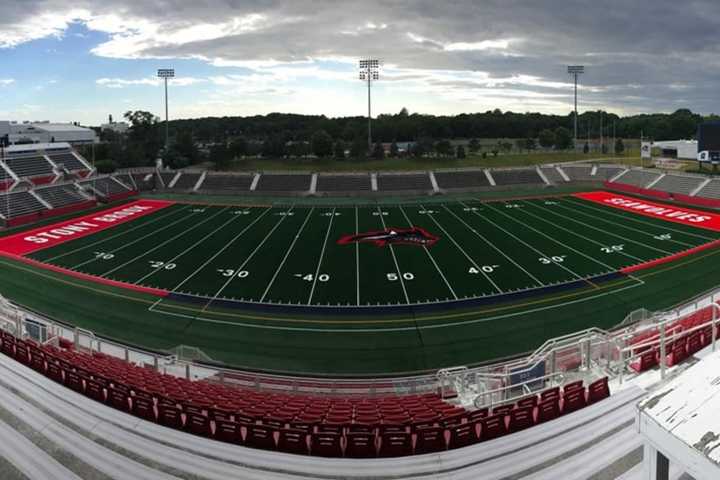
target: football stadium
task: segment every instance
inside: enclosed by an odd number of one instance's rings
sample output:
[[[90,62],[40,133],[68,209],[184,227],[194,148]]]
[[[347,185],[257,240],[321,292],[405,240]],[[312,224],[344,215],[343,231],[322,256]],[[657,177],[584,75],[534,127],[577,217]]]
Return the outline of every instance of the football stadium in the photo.
[[[127,2],[119,2],[108,18],[89,7],[26,40],[22,33],[49,20],[38,10],[30,24],[8,22],[0,47],[14,68],[51,51],[44,41],[76,51],[93,68],[145,68],[150,60],[158,75],[135,79],[98,77],[93,87],[64,78],[28,89],[24,82],[0,78],[0,92],[8,89],[6,113],[22,119],[0,121],[0,478],[25,479],[720,479],[720,124],[703,83],[616,84],[624,69],[597,53],[544,54],[562,64],[563,81],[527,60],[526,41],[453,36],[466,13],[442,12],[436,22],[430,7],[407,6],[418,22],[444,32],[437,39],[410,32],[392,41],[410,43],[410,51],[383,44],[373,51],[398,58],[360,57],[340,40],[407,27],[400,19],[327,34],[338,43],[308,52],[316,28],[339,6],[318,8],[316,19],[279,7],[238,17],[245,6],[213,4],[213,14],[226,10],[231,22],[218,24],[179,1],[185,19],[174,23],[141,9],[126,27]],[[256,57],[242,49],[236,57],[212,42],[244,35],[260,50],[277,42],[269,33],[298,22],[306,27],[303,41]],[[67,118],[128,106],[164,112],[164,118],[142,109],[90,128]],[[441,113],[373,113],[371,99],[395,105],[395,97]],[[481,82],[484,98],[456,108]],[[417,67],[414,47],[426,53],[433,66]],[[347,95],[346,76],[356,80],[357,106]],[[578,112],[578,90],[597,111]],[[277,98],[311,93],[301,106]],[[60,108],[58,82],[74,106]],[[508,101],[518,112],[480,107]],[[514,18],[505,28],[517,33],[528,26]],[[557,27],[537,25],[538,35],[557,35]],[[488,15],[504,22],[504,12],[484,4]],[[16,104],[31,89],[38,105]],[[193,74],[176,77],[173,61]],[[38,111],[54,120],[23,120]],[[593,51],[615,40],[594,38]],[[666,93],[675,112],[656,99]]]

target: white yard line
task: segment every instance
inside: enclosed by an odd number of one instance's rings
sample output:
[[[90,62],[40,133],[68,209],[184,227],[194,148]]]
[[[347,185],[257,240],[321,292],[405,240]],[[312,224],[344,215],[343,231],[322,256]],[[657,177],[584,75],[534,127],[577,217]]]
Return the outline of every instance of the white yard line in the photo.
[[[268,239],[289,215],[285,214],[281,218],[268,233],[243,262],[241,265],[234,269],[235,272],[241,271],[243,268],[253,257],[265,243]],[[220,295],[236,276],[237,275],[232,275],[203,307],[201,311],[204,312]],[[290,209],[286,210],[286,213],[293,211],[294,205]]]
[[[538,279],[504,252],[487,239],[487,238],[466,222],[454,212],[444,205],[442,206],[467,228],[482,240],[489,246],[502,255],[503,257],[522,271],[540,287],[546,285]],[[478,212],[472,212],[476,214]]]
[[[473,266],[477,270],[482,274],[495,289],[499,293],[504,293],[490,277],[475,261],[459,244],[452,236],[437,220],[432,214],[430,217],[437,226],[442,230],[445,235],[455,246],[468,260]],[[421,208],[425,209],[425,207],[421,204]]]
[[[262,303],[271,288],[279,273],[282,269],[286,261],[290,254],[293,250],[296,243],[301,234],[310,218],[314,210],[314,206],[309,212],[299,229],[294,238],[290,246],[287,250],[284,256],[267,286],[266,287],[260,300]]]
[[[458,299],[457,295],[433,257],[429,250],[424,244],[423,247],[430,260],[435,267],[438,273],[441,277],[454,298],[454,299]],[[401,205],[399,208],[408,223],[412,228],[414,225],[409,218]]]
[[[578,204],[570,203],[562,199],[558,199],[563,203],[557,203],[557,206],[568,211],[579,214],[622,228],[655,238],[656,235],[650,232],[634,228],[621,223],[606,219],[599,216],[595,216],[589,213],[582,211],[582,209],[573,208],[566,206],[571,204],[576,205]],[[670,239],[669,242],[678,244],[688,248],[696,247],[696,245],[686,243],[678,240]]]
[[[50,258],[45,261],[49,263],[55,260],[95,246],[119,237],[121,237],[136,230],[155,223],[190,207],[189,204],[188,206],[167,212],[159,217],[126,230],[124,230],[116,234],[89,244],[75,249]]]
[[[420,330],[428,330],[470,325],[505,319],[554,309],[582,303],[615,294],[644,285],[642,280],[633,278],[637,283],[594,295],[556,304],[487,317],[472,320],[441,323],[416,324],[408,327],[388,327],[351,329],[353,332],[364,333],[413,331]],[[148,310],[161,314],[200,321],[200,322],[263,330],[335,333],[348,333],[348,328],[297,327],[269,325],[265,323],[251,323],[214,319],[187,314],[183,314],[156,309],[154,303]],[[418,322],[416,320],[408,319],[406,323]]]
[[[167,239],[149,250],[147,250],[133,258],[98,276],[104,277],[122,268],[127,265],[132,263],[143,257],[148,256],[146,255],[157,250],[171,242],[185,235],[203,225],[216,217],[228,209],[230,207],[224,207],[224,208],[188,229]]]
[[[547,212],[563,219],[576,223],[585,227],[614,237],[627,242],[639,245],[642,247],[650,249],[669,256],[674,253],[662,249],[651,246],[623,236],[591,225],[571,217],[565,216],[553,211],[549,208],[544,207],[528,201],[523,201],[525,204],[536,207],[542,211]]]
[[[206,235],[199,240],[195,242],[180,253],[164,263],[174,263],[176,260],[195,248],[200,244],[206,241],[216,233],[224,228],[229,224],[237,220],[241,216],[237,215],[233,215],[233,216],[211,232]],[[156,273],[162,269],[156,268],[138,280],[132,283],[138,284]]]
[[[549,224],[553,226],[553,228],[559,229],[569,233],[588,242],[598,245],[602,248],[609,246],[605,243],[599,242],[593,239],[580,234],[573,230],[559,225],[556,223],[551,222],[533,213],[528,211],[528,209],[523,209],[524,213],[545,223]],[[644,263],[646,260],[640,258],[622,251],[618,251],[617,253],[621,255],[632,259],[640,263]]]
[[[486,218],[481,215],[476,211],[472,212],[477,216],[493,224],[497,228],[501,230],[521,243],[538,254],[545,258],[551,258],[552,256],[545,253],[528,243],[523,240],[511,232],[502,227],[488,218]],[[568,267],[559,262],[552,262],[552,264],[557,266],[569,273],[576,278],[582,280],[585,278]],[[459,202],[463,205],[467,207],[467,205],[462,202]]]
[[[388,244],[395,266],[396,270],[398,274],[398,278],[401,284],[402,288],[407,304],[411,303],[410,302],[409,298],[403,278],[403,274],[400,269],[396,257],[392,244]],[[377,209],[384,230],[387,230],[387,228],[383,217],[381,208],[378,205]]]
[[[571,203],[579,205],[593,210],[602,212],[606,214],[629,220],[638,223],[651,226],[655,228],[659,228],[681,234],[696,237],[708,241],[714,241],[714,238],[699,234],[676,229],[671,227],[673,223],[658,217],[656,219],[668,224],[668,226],[662,226],[647,220],[643,218],[655,218],[653,217],[646,217],[639,215],[635,216],[625,215],[616,212],[615,209],[604,207],[599,207],[594,204],[571,200],[567,200]]]
[[[578,254],[588,259],[594,263],[598,264],[606,268],[608,272],[613,272],[618,270],[618,268],[613,267],[582,252],[562,242],[527,224],[505,213],[498,209],[496,209],[489,204],[486,204],[487,207],[497,212],[515,222],[554,242],[561,246]]]
[[[356,305],[360,306],[360,280],[359,257],[359,243],[355,241],[355,249],[356,271]],[[356,205],[355,210],[355,235],[358,235],[359,231],[358,212],[358,208]]]
[[[233,238],[207,260],[200,265],[197,269],[171,290],[171,292],[175,292],[220,255],[240,238],[272,209],[272,207],[268,207],[255,219]]]
[[[313,295],[315,290],[322,262],[325,252],[327,243],[329,236],[333,223],[335,215],[336,208],[333,208],[330,221],[326,233],[323,245],[321,250],[321,254],[318,262],[313,281],[307,304],[310,305],[312,300]]]

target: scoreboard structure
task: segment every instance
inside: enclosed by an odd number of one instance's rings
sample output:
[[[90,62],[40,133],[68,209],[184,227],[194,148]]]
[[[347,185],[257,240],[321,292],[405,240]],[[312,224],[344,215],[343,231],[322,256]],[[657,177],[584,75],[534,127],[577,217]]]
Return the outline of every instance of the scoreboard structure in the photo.
[[[720,122],[707,122],[699,125],[697,134],[698,142],[698,162],[708,162],[716,165],[720,163]]]

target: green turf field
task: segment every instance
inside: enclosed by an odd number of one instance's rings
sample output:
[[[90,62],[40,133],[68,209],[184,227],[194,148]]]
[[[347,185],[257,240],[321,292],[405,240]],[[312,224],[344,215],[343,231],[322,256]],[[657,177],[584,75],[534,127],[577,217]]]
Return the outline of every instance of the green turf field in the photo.
[[[201,301],[191,304],[172,297],[163,299],[67,277],[4,259],[0,261],[0,293],[47,314],[107,336],[149,348],[167,350],[182,344],[197,346],[213,359],[248,368],[296,372],[337,374],[410,372],[484,361],[533,349],[546,339],[595,325],[607,328],[618,323],[634,308],[665,308],[716,284],[720,276],[707,260],[717,256],[715,249],[659,267],[599,283],[592,281],[603,274],[696,247],[720,238],[720,233],[617,210],[569,196],[484,202],[470,199],[356,207],[321,205],[254,207],[177,204],[130,222],[29,255],[36,260],[105,278],[197,296]],[[382,248],[370,243],[337,244],[344,234],[399,231],[417,226],[439,238],[430,246],[391,243]],[[248,304],[285,305],[280,311],[245,308]],[[576,284],[576,288],[547,292],[546,287]],[[464,299],[488,300],[482,305],[466,306]],[[422,307],[441,303],[444,307],[425,311]],[[394,313],[391,306],[416,306]],[[342,307],[353,308],[353,314],[342,315]],[[227,299],[244,303],[236,309]],[[511,294],[522,291],[529,293],[521,298]]]

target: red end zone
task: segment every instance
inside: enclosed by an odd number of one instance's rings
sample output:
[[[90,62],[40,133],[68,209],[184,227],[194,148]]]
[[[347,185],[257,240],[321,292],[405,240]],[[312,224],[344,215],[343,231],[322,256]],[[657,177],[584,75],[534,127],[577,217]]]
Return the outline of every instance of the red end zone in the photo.
[[[0,255],[9,258],[38,267],[94,282],[164,297],[168,292],[164,290],[140,286],[81,273],[60,267],[40,262],[23,256],[28,254],[93,234],[156,212],[173,204],[174,202],[143,199],[88,215],[8,236],[0,239]]]
[[[716,231],[720,231],[720,214],[677,207],[671,205],[651,202],[618,194],[601,191],[572,194],[573,196],[607,206],[651,217],[695,227]]]
[[[671,205],[650,202],[627,196],[602,191],[573,194],[575,197],[601,204],[606,206],[623,210],[646,216],[714,231],[720,231],[720,215],[709,212],[675,207]],[[720,239],[659,259],[624,268],[621,272],[627,274],[671,262],[683,257],[720,246]]]

